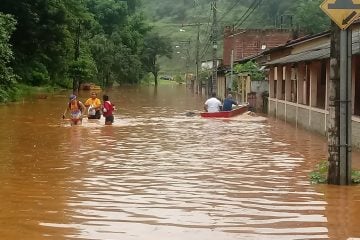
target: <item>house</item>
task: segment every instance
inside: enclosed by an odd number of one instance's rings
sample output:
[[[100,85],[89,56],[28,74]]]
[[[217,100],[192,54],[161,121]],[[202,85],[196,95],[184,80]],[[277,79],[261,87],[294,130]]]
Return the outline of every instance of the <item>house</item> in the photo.
[[[230,67],[231,62],[238,62],[251,56],[253,56],[272,48],[282,45],[291,40],[295,38],[294,32],[289,30],[283,29],[241,29],[233,30],[229,27],[226,27],[224,31],[223,65]]]
[[[201,85],[202,92],[206,93],[211,96],[211,87],[212,83],[211,82],[212,78],[213,60],[203,60],[201,64],[201,71],[204,72],[208,72],[208,77],[205,82],[202,82]],[[217,82],[216,80],[217,86],[216,85],[217,91],[217,95],[221,98],[223,98],[223,90],[221,90],[226,88],[223,86],[224,82],[225,75],[224,75],[222,59],[216,59],[217,73]]]
[[[268,67],[269,95],[268,110],[270,115],[323,134],[327,133],[328,108],[329,104],[328,99],[330,67],[330,32],[326,32],[315,35],[304,37],[287,43],[283,45],[253,57],[252,59]],[[352,129],[353,133],[352,142],[354,146],[360,147],[360,40],[360,28],[359,24],[353,24],[352,51],[352,95],[351,99],[352,105]]]
[[[267,87],[267,82],[261,82],[254,84],[258,86],[253,88],[251,79],[243,74],[239,75],[235,75],[231,70],[231,63],[240,63],[245,60],[248,61],[248,58],[262,53],[267,50],[284,44],[294,38],[294,34],[293,31],[282,29],[237,29],[235,30],[227,26],[224,31],[223,65],[219,71],[217,81],[218,89],[217,93],[220,98],[224,98],[227,94],[229,89],[233,87],[233,82],[236,81],[239,87],[238,91],[235,95],[236,99],[241,102],[247,102],[247,96],[253,90],[257,91],[264,88],[261,84]],[[255,93],[255,99],[262,95],[263,91],[261,92]]]

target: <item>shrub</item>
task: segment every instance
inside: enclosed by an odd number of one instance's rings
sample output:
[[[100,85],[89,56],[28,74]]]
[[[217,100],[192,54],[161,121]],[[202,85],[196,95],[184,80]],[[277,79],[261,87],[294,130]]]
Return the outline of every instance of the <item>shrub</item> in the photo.
[[[323,183],[327,183],[328,166],[328,162],[327,160],[323,160],[318,164],[316,165],[315,170],[310,173],[310,182],[314,184],[318,183],[322,184]],[[352,183],[356,184],[360,184],[360,171],[358,170],[353,170],[352,173]]]

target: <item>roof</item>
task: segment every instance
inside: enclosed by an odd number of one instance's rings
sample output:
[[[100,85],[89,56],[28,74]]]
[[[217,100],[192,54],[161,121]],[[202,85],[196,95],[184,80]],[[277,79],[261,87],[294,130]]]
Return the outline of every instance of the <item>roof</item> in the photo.
[[[293,63],[312,60],[318,59],[316,60],[328,58],[330,57],[330,44],[324,44],[326,45],[319,46],[315,48],[302,52],[296,54],[292,54],[266,63],[266,65],[274,65],[288,63]]]
[[[329,31],[325,31],[316,34],[308,35],[292,40],[288,41],[285,45],[286,46],[293,46],[299,44],[301,44],[308,41],[312,41],[312,40],[320,38],[325,36],[329,36],[331,32]]]
[[[240,60],[234,62],[241,63],[256,59],[270,53],[274,52],[291,47],[296,45],[299,44],[322,37],[330,35],[330,31],[324,31],[326,32],[321,32],[317,34],[309,35],[304,36],[293,40],[290,40],[284,44],[268,49],[265,50],[255,55],[249,56]]]
[[[329,43],[317,46],[300,53],[294,54],[289,55],[266,63],[263,65],[271,65],[289,63],[293,63],[305,61],[325,59],[330,57],[330,41]],[[238,63],[242,63],[260,58],[272,53],[275,52],[286,49],[290,49],[293,47],[318,38],[326,37],[330,38],[331,31],[325,31],[315,34],[311,35],[307,35],[293,40],[291,40],[284,44],[273,48],[268,49],[255,55],[244,58],[234,62]],[[360,29],[355,32],[354,31],[352,37],[353,47],[352,51],[354,55],[360,54]],[[351,26],[356,26],[360,25],[360,18],[354,22]]]
[[[273,65],[284,64],[301,62],[313,60],[319,60],[323,59],[330,58],[330,41],[329,43],[323,44],[299,53],[295,54],[291,54],[287,56],[268,62],[264,65]],[[353,36],[352,43],[352,53],[353,55],[360,54],[360,40],[358,36]]]

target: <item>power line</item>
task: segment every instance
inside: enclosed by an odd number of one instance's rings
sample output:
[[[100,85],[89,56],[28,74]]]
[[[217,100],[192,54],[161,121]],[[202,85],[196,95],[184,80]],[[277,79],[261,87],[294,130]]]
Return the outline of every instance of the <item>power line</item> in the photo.
[[[205,55],[206,54],[211,42],[211,40],[210,35],[209,37],[206,44],[201,52],[200,59],[202,59]]]
[[[240,23],[238,22],[241,22],[245,17],[246,19],[246,17],[253,8],[255,7],[256,3],[258,0],[253,0],[253,1],[249,7],[246,11],[246,12],[242,14],[240,18],[235,22],[234,27]]]
[[[254,11],[260,4],[263,1],[261,0],[254,0],[251,4],[247,10],[234,25],[234,27],[238,27],[242,25]]]
[[[213,14],[212,33],[211,39],[213,48],[212,55],[212,63],[213,61],[212,68],[212,74],[211,89],[211,93],[217,93],[217,69],[218,65],[217,52],[217,26],[217,7],[216,5],[217,1],[215,0],[213,0],[212,6]]]
[[[253,0],[249,7],[236,22],[233,26],[235,27],[233,28],[241,26],[261,4],[262,0]],[[211,40],[212,40],[211,36],[212,35],[208,36],[207,40],[201,52],[200,57],[202,59],[204,57],[208,50],[211,44]],[[239,1],[238,1],[231,6],[233,8],[238,4],[241,2]],[[226,15],[227,14],[224,14],[221,19],[223,19]]]
[[[205,34],[205,36],[209,35],[210,37],[210,30],[209,32],[210,28],[209,28],[211,21],[210,23],[212,14],[211,11],[209,14],[207,26],[205,32],[204,36]]]
[[[237,0],[234,4],[227,9],[224,14],[220,17],[219,22],[221,22],[227,15],[228,14],[241,2],[241,0]]]
[[[262,0],[253,0],[253,1],[250,5],[246,12],[240,17],[234,25],[234,27],[240,23],[239,27],[244,21],[245,21],[256,8],[258,6],[259,6]],[[211,43],[211,40],[210,35],[202,51],[201,52],[201,57],[202,59],[205,55]],[[232,8],[236,6],[241,1],[237,1],[236,3],[232,5]],[[222,17],[222,20],[226,15],[225,13]]]
[[[210,46],[211,38],[211,34],[210,29],[212,28],[209,28],[210,24],[210,21],[212,16],[212,12],[210,12],[208,20],[208,23],[205,35],[206,37],[206,44],[205,42],[204,46],[201,51],[200,58],[201,59],[203,58],[207,51],[209,46]]]

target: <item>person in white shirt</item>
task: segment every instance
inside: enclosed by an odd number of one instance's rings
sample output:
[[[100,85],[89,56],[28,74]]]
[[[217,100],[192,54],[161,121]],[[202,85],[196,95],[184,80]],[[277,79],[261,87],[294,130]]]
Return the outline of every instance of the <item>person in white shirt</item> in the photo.
[[[210,113],[215,112],[219,112],[221,109],[222,105],[221,101],[216,98],[216,93],[212,93],[212,97],[208,99],[205,103],[204,107],[205,111]]]

